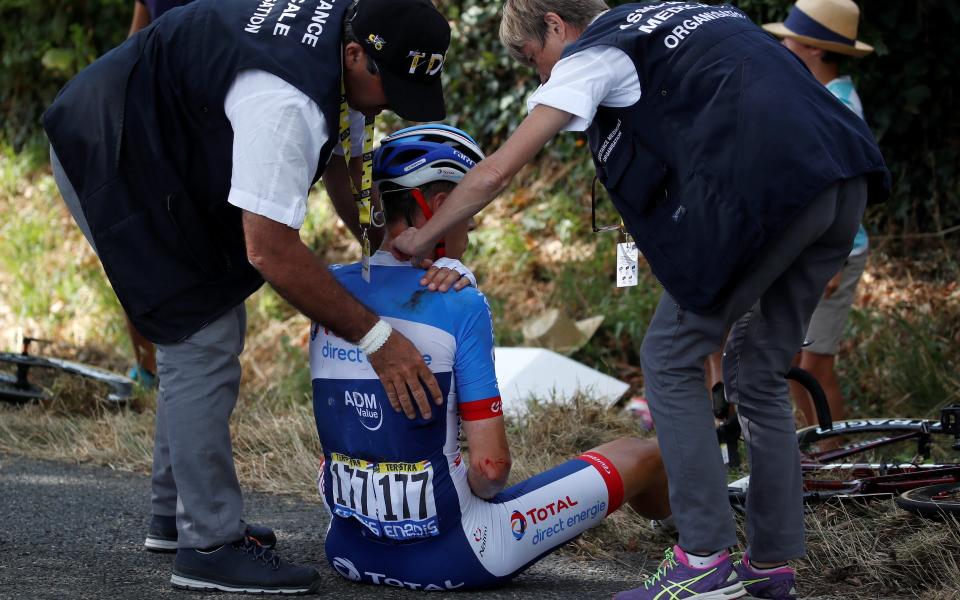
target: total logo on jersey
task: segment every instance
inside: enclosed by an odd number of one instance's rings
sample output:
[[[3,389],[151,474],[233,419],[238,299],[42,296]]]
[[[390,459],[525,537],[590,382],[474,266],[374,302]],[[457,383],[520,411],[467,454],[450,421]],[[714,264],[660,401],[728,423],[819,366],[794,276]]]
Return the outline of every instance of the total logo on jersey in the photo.
[[[594,505],[587,508],[576,508],[572,514],[561,514],[561,512],[578,506],[580,502],[573,499],[569,495],[548,504],[530,509],[524,513],[514,510],[511,516],[511,532],[516,541],[520,541],[525,537],[528,527],[528,520],[535,526],[533,535],[529,538],[533,546],[549,538],[576,527],[582,523],[604,517],[606,513],[606,502],[600,501]]]
[[[568,495],[564,498],[562,498],[541,507],[535,507],[529,510],[525,513],[531,520],[534,525],[550,517],[558,514],[563,510],[579,505],[579,503]]]
[[[527,523],[523,514],[516,510],[514,510],[511,516],[511,530],[514,537],[517,541],[522,540],[527,528]]]
[[[382,426],[383,420],[383,412],[379,406],[378,402],[374,393],[363,393],[355,391],[345,390],[344,395],[344,404],[354,408],[361,424],[370,431],[377,431]]]
[[[334,557],[331,563],[341,576],[355,582],[363,581],[363,576],[368,577],[370,582],[379,585],[386,585],[414,590],[420,589],[429,591],[452,590],[463,586],[464,582],[456,583],[446,580],[440,584],[430,583],[426,584],[403,581],[399,579],[388,577],[384,574],[365,571],[362,576],[352,561],[341,557]]]
[[[360,574],[353,563],[350,560],[339,557],[335,557],[332,561],[333,566],[341,576],[355,582],[359,582],[361,578]]]

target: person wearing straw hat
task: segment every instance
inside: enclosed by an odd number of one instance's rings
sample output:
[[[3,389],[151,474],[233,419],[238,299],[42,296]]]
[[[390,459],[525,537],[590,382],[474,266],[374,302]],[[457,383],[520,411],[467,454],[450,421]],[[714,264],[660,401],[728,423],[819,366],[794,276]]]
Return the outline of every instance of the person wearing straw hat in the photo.
[[[763,29],[784,40],[786,46],[798,55],[823,84],[831,80],[823,81],[824,77],[814,67],[816,63],[807,62],[802,54],[797,53],[795,42],[810,47],[848,56],[862,57],[874,51],[873,47],[857,39],[860,10],[854,0],[798,0],[791,8],[786,21],[763,24]]]
[[[761,25],[764,29],[773,34],[810,69],[811,73],[839,100],[863,120],[864,116],[862,104],[850,76],[840,74],[845,57],[860,58],[872,52],[873,47],[857,39],[860,10],[853,0],[799,0],[791,9],[786,21]],[[828,283],[808,326],[805,345],[800,353],[799,366],[815,376],[825,391],[833,418],[842,419],[845,413],[844,400],[834,368],[836,354],[859,281],[867,263],[869,242],[865,228],[861,222],[849,255],[841,268]],[[816,423],[813,404],[807,392],[795,382],[790,382],[791,392],[807,423]]]
[[[791,53],[735,7],[693,2],[645,2],[608,8],[602,0],[506,0],[499,37],[516,60],[537,70],[542,85],[527,101],[529,114],[500,148],[469,172],[428,223],[399,234],[392,247],[397,256],[422,257],[448,229],[482,209],[505,189],[514,175],[560,131],[586,131],[595,168],[636,244],[665,290],[644,336],[641,357],[646,390],[670,484],[670,500],[680,542],[666,552],[662,567],[640,587],[617,595],[621,600],[696,600],[744,597],[742,565],[734,565],[728,549],[738,543],[711,407],[703,395],[704,360],[728,335],[723,367],[729,400],[737,404],[748,444],[752,481],[747,502],[747,550],[756,567],[773,566],[805,555],[802,483],[792,406],[783,376],[799,349],[811,315],[826,284],[847,257],[867,201],[883,201],[890,191],[890,177],[873,135],[864,122],[841,105]],[[794,598],[793,572],[785,568],[767,598]]]

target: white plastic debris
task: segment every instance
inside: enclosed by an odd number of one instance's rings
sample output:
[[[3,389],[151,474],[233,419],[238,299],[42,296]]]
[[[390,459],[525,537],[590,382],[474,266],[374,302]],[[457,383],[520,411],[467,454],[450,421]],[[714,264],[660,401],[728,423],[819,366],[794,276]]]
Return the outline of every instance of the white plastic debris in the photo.
[[[629,388],[628,384],[557,353],[543,348],[497,347],[495,351],[495,367],[505,414],[516,416],[526,414],[528,400],[534,398],[546,401],[570,402],[579,392],[599,402],[609,405],[614,404]]]

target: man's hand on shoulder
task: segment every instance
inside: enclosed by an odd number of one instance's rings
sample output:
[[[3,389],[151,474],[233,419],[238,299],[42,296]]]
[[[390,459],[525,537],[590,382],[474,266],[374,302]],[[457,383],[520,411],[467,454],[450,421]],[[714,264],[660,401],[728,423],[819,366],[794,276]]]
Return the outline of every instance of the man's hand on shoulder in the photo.
[[[302,243],[297,230],[248,211],[243,212],[243,224],[249,261],[274,288],[284,298],[311,320],[323,324],[345,340],[357,340],[370,333],[378,318],[346,291],[330,273],[325,264]],[[415,346],[398,332],[391,332],[382,346],[366,355],[387,392],[389,400],[395,411],[403,410],[410,419],[416,417],[415,403],[425,419],[432,415],[428,393],[438,405],[444,401],[438,384]]]
[[[391,406],[398,412],[402,410],[410,420],[416,417],[415,403],[424,419],[430,419],[432,415],[431,405],[427,397],[426,388],[437,406],[443,404],[443,396],[434,376],[424,362],[418,349],[408,340],[397,332],[392,332],[381,348],[367,355],[367,359],[379,377],[385,389]]]

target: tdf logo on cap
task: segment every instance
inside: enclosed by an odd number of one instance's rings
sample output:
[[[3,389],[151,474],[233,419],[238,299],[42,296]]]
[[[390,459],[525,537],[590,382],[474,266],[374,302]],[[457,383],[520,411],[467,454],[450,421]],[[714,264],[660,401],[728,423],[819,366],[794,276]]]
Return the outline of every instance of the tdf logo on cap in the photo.
[[[427,57],[427,53],[413,50],[408,53],[410,60],[409,74],[414,74],[421,67],[425,67],[425,71],[426,75],[431,76],[436,75],[441,69],[445,60],[445,55],[438,53],[432,53],[426,63],[422,61]]]
[[[377,51],[381,51],[386,43],[386,41],[378,35],[371,33],[367,39],[374,47]]]

